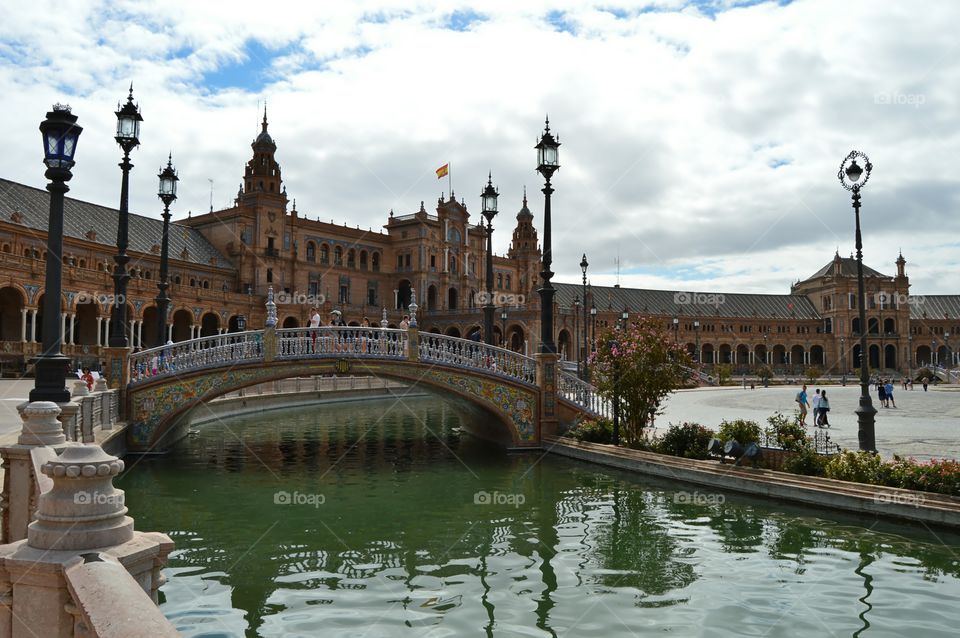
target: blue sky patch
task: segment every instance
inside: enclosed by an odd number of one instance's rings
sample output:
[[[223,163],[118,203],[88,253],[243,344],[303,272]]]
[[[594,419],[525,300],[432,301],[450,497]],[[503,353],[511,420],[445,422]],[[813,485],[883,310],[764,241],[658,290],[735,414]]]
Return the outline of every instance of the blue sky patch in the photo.
[[[787,159],[779,158],[774,158],[768,161],[768,166],[774,169],[784,166],[790,165],[791,161]]]
[[[239,88],[252,92],[260,91],[266,86],[271,78],[272,63],[275,58],[284,56],[293,52],[297,45],[292,43],[285,46],[273,49],[267,47],[257,40],[248,40],[244,45],[243,50],[239,59],[229,60],[224,61],[217,69],[206,73],[202,78],[203,84],[213,89]]]
[[[450,14],[445,24],[446,28],[456,31],[468,31],[473,25],[487,20],[487,17],[471,9],[457,10]]]
[[[546,18],[547,23],[549,24],[557,31],[569,33],[575,35],[576,33],[576,26],[566,18],[566,13],[562,11],[554,10],[547,13]]]

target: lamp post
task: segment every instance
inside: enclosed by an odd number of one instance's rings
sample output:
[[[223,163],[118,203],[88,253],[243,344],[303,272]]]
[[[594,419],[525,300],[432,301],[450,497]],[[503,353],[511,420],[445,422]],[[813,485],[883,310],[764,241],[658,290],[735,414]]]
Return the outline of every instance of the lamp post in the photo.
[[[912,334],[908,334],[908,379],[912,381],[912,363],[913,359],[912,340]]]
[[[696,350],[694,359],[695,363],[700,364],[700,338],[699,336],[700,324],[699,320],[694,320],[695,340],[696,343],[695,348]],[[765,336],[765,344],[766,342],[766,334]]]
[[[950,332],[944,332],[943,337],[944,342],[946,350],[945,354],[947,359],[944,367],[949,370],[953,367],[953,364],[949,342]],[[948,379],[949,382],[949,376]]]
[[[60,332],[62,287],[62,258],[64,197],[69,188],[66,184],[72,177],[75,150],[82,127],[76,124],[78,118],[72,114],[69,106],[55,104],[40,125],[44,148],[45,177],[50,181],[47,186],[50,196],[48,223],[45,287],[43,306],[43,326],[42,351],[35,363],[35,385],[28,396],[30,401],[51,401],[57,403],[70,402],[70,392],[66,387],[66,370],[69,359],[61,353],[62,337]]]
[[[876,451],[875,438],[875,418],[876,410],[872,405],[869,389],[869,372],[867,350],[865,295],[862,259],[862,239],[860,223],[861,190],[869,179],[873,167],[866,155],[858,151],[851,151],[843,161],[838,172],[838,178],[845,189],[852,192],[852,206],[855,211],[855,233],[857,265],[859,322],[860,322],[860,370],[861,395],[858,407],[855,412],[858,417],[858,439],[860,450]],[[864,169],[857,162],[858,158],[864,162]]]
[[[506,325],[508,314],[506,306],[503,306],[501,310],[500,316],[502,324],[501,338],[502,340],[502,347],[507,348],[506,329]]]
[[[238,332],[244,332],[246,328],[246,319],[245,315],[238,315],[237,318],[236,324]]]
[[[587,270],[589,265],[584,252],[580,265],[582,273],[583,299],[583,341],[582,356],[584,360],[582,374],[580,377],[582,380],[588,378],[588,367],[587,358],[588,352],[587,339],[589,331],[587,317]]]
[[[538,164],[537,171],[545,178],[545,185],[542,191],[545,195],[544,216],[544,233],[541,277],[542,285],[537,291],[541,299],[541,332],[540,353],[557,353],[553,335],[553,297],[555,292],[551,280],[554,273],[550,270],[552,262],[551,221],[551,196],[554,191],[551,185],[551,177],[559,168],[558,148],[560,144],[550,131],[548,117],[545,122],[545,129],[540,140],[536,145]]]
[[[626,305],[621,313],[620,319],[621,319],[619,326],[620,328],[625,330],[627,328],[629,317],[629,311]]]
[[[841,380],[842,386],[846,386],[846,370],[847,372],[846,361],[845,338],[846,337],[842,336],[840,337],[841,351],[841,360],[842,376]]]
[[[176,193],[178,178],[176,171],[172,165],[172,153],[168,158],[168,165],[158,174],[159,182],[158,196],[164,204],[162,237],[159,281],[157,285],[159,292],[156,301],[158,315],[157,336],[157,346],[163,345],[167,340],[167,318],[170,299],[167,293],[168,285],[168,266],[170,207],[171,203],[177,199]]]
[[[675,338],[674,337],[675,344],[679,344],[678,330],[679,332],[679,318],[674,316],[672,322]]]
[[[590,314],[591,316],[591,352],[596,352],[596,330],[597,308],[594,303],[591,302]]]
[[[131,84],[127,102],[116,110],[117,126],[115,139],[124,153],[120,166],[122,170],[122,178],[117,237],[117,253],[114,257],[116,267],[113,275],[115,296],[111,314],[109,347],[127,348],[128,344],[126,332],[126,308],[127,286],[130,277],[126,268],[129,258],[126,252],[128,245],[128,221],[129,171],[133,166],[129,160],[129,152],[139,145],[139,135],[140,123],[143,119],[133,101]]]
[[[935,366],[936,340],[932,338],[931,341],[930,356],[930,360],[929,365],[930,363],[931,371]]]
[[[581,303],[578,295],[573,302],[574,326],[574,348],[576,353],[577,369],[577,377],[582,379],[581,356],[579,345],[580,338],[579,327],[579,315]]]
[[[493,297],[492,223],[493,218],[497,215],[497,204],[498,192],[492,184],[492,174],[488,174],[488,183],[481,194],[482,206],[482,214],[487,221],[486,300],[483,310],[484,314],[484,336],[486,345],[494,345],[493,333],[494,315],[496,310]]]
[[[619,370],[618,357],[613,353],[618,349],[619,343],[615,340],[609,340],[608,345],[613,361],[613,397],[612,401],[613,405],[613,425],[612,442],[614,446],[619,446],[620,422],[620,406],[619,383]]]

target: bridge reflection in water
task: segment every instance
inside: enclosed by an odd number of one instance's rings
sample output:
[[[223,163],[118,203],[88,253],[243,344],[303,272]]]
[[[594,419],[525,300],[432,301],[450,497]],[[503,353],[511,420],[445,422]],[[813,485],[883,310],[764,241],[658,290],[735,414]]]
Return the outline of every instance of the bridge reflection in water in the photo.
[[[851,518],[819,520],[810,511],[733,497],[701,499],[672,487],[557,458],[508,453],[460,433],[466,418],[457,407],[433,398],[385,400],[275,412],[206,425],[164,457],[140,459],[118,480],[140,528],[168,532],[176,542],[162,608],[186,635],[422,636],[434,629],[441,635],[630,636],[645,628],[671,629],[676,635],[699,635],[708,625],[721,634],[822,635],[824,622],[838,635],[848,635],[872,623],[895,635],[918,623],[949,633],[960,581],[955,538],[925,538],[922,531],[896,527],[891,535]],[[871,574],[870,591],[864,590],[864,572]],[[905,598],[910,605],[878,605]]]

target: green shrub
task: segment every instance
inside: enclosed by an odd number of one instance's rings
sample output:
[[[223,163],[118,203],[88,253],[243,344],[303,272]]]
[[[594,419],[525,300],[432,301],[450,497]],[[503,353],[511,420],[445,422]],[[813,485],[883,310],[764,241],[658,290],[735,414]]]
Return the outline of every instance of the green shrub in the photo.
[[[833,457],[826,465],[824,473],[827,478],[878,485],[888,485],[887,480],[891,473],[879,455],[871,452],[861,451],[854,452],[850,451],[846,451]]]
[[[751,442],[760,443],[762,433],[760,427],[756,422],[742,419],[738,419],[733,421],[722,420],[717,437],[724,441],[735,440],[745,446]]]
[[[778,412],[768,418],[768,427],[765,432],[767,438],[781,448],[788,451],[797,451],[811,447],[811,438],[807,435],[805,430],[798,422],[796,418],[792,421],[782,414]]]
[[[826,467],[829,461],[829,457],[818,454],[811,446],[807,445],[800,448],[785,458],[783,465],[783,471],[810,476],[823,476]]]
[[[704,459],[708,458],[707,445],[714,435],[713,431],[699,424],[685,422],[681,424],[671,424],[667,431],[653,444],[653,451],[664,454],[694,459]]]
[[[594,419],[582,421],[564,435],[564,436],[581,441],[606,444],[612,443],[612,435],[613,431],[612,422],[607,419]]]

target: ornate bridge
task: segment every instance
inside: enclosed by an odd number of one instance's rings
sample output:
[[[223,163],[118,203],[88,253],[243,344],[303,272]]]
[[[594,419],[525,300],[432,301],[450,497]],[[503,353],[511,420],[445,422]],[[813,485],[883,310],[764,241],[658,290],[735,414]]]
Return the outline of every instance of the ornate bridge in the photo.
[[[173,442],[163,440],[179,416],[200,403],[241,388],[274,379],[321,374],[358,374],[397,379],[460,397],[486,409],[507,430],[513,447],[539,447],[541,433],[552,434],[572,424],[578,417],[608,414],[609,408],[590,385],[560,370],[555,355],[527,356],[508,350],[450,336],[419,332],[416,327],[405,329],[338,327],[329,326],[313,328],[267,329],[193,339],[129,355],[125,403],[129,422],[128,446],[131,451],[155,450]]]

